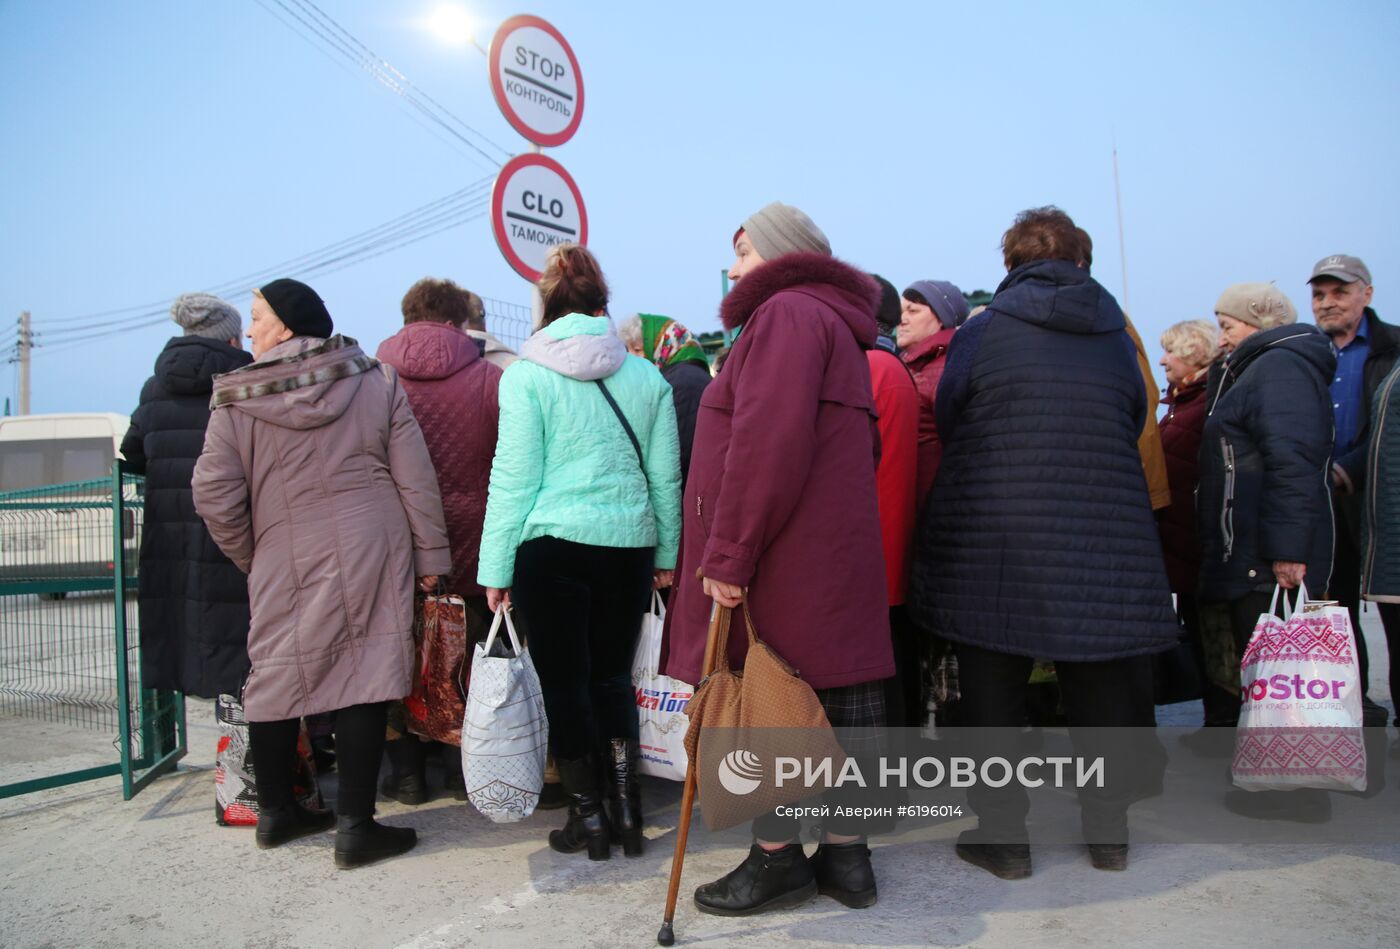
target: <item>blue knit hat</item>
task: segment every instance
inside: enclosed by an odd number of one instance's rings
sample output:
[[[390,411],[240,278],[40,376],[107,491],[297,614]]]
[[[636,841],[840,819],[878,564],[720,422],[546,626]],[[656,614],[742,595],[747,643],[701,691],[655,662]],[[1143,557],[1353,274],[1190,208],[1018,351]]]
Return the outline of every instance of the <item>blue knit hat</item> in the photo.
[[[912,291],[922,297],[933,311],[943,328],[953,328],[961,325],[969,317],[969,306],[961,290],[951,282],[932,280],[920,280],[912,283],[904,292],[906,296]]]

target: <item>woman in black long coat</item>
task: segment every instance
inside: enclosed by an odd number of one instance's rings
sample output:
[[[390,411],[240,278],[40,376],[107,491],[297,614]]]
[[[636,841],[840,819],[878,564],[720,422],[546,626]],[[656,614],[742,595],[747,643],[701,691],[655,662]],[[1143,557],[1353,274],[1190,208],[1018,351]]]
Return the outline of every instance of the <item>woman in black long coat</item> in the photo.
[[[207,698],[239,693],[250,664],[246,652],[249,617],[246,577],[217,547],[194,508],[191,485],[195,464],[203,448],[214,376],[249,364],[253,357],[240,348],[241,318],[236,308],[211,294],[196,293],[179,296],[172,307],[172,319],[184,329],[184,335],[170,339],[156,360],[154,373],[145,384],[120,450],[130,470],[146,475],[144,516],[139,568],[139,605],[143,686]]]

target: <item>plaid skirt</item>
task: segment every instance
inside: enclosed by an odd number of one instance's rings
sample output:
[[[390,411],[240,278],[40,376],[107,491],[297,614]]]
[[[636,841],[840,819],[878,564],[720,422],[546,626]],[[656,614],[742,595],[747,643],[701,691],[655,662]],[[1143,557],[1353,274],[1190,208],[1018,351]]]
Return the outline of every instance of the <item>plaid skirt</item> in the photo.
[[[841,745],[848,754],[858,758],[876,758],[886,752],[885,728],[887,721],[886,691],[884,681],[872,681],[844,686],[814,690]]]

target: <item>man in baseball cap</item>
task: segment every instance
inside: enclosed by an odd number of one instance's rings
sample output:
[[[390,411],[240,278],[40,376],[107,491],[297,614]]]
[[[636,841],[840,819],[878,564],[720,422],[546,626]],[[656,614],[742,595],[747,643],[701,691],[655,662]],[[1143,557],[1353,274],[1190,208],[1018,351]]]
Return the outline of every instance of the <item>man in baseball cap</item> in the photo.
[[[1330,386],[1335,426],[1335,440],[1332,469],[1335,540],[1333,572],[1327,595],[1349,608],[1355,629],[1361,630],[1359,610],[1361,565],[1360,536],[1363,485],[1370,428],[1370,411],[1373,395],[1394,366],[1400,350],[1400,329],[1382,321],[1370,306],[1373,296],[1371,272],[1362,260],[1352,255],[1338,254],[1322,258],[1314,266],[1310,280],[1313,313],[1318,327],[1330,337],[1337,356],[1337,368]],[[1368,660],[1363,636],[1356,636],[1364,694],[1368,673]],[[1400,633],[1388,630],[1388,639]]]

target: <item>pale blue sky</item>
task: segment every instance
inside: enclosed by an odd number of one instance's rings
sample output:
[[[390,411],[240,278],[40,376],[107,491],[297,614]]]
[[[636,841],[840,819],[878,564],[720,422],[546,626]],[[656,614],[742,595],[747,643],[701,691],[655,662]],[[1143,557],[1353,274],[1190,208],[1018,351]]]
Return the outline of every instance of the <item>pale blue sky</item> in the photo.
[[[1363,256],[1377,280],[1376,308],[1394,318],[1388,288],[1400,282],[1395,158],[1400,118],[1400,6],[1392,3],[734,3],[694,4],[461,1],[479,21],[482,45],[505,17],[527,11],[551,20],[573,44],[582,66],[587,104],[578,136],[550,153],[575,176],[590,211],[590,241],[614,288],[613,314],[642,310],[671,314],[697,331],[712,329],[732,231],[751,212],[774,198],[802,206],[827,233],[837,255],[904,285],[918,278],[948,278],[966,290],[994,288],[1002,274],[997,240],[1018,209],[1054,202],[1095,236],[1095,275],[1122,300],[1110,153],[1116,138],[1121,165],[1132,312],[1155,359],[1159,332],[1177,319],[1206,317],[1229,282],[1275,279],[1310,320],[1305,281],[1315,259],[1337,251]],[[60,332],[94,322],[151,323],[148,310],[73,320],[216,286],[351,236],[492,175],[492,163],[429,125],[368,75],[321,51],[253,0],[195,3],[184,0],[0,0],[0,346],[10,353],[18,311],[30,309],[42,348],[34,355],[34,411],[129,411],[173,323],[141,327],[77,346],[91,334]],[[311,282],[327,301],[339,328],[372,349],[400,325],[398,299],[417,277],[449,276],[487,296],[528,303],[528,287],[501,259],[485,217]],[[438,0],[317,0],[322,10],[448,109],[512,154],[528,148],[494,107],[481,53],[444,44],[420,24]],[[14,367],[2,367],[0,393],[14,392]],[[246,317],[248,295],[230,296]]]

